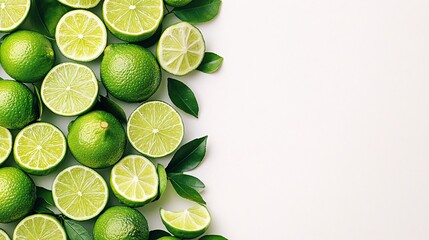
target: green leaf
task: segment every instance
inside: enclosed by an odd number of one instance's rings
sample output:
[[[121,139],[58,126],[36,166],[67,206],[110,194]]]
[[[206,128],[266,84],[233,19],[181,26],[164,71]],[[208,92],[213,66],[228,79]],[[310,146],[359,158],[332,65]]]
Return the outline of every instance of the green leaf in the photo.
[[[191,89],[188,86],[181,82],[177,80],[170,78],[168,78],[168,94],[173,103],[179,108],[185,112],[197,118],[198,118],[199,107],[195,96]]]
[[[203,199],[202,197],[196,190],[180,181],[176,181],[174,178],[170,178],[170,181],[177,194],[183,198],[205,205],[206,203]]]
[[[115,102],[111,99],[100,95],[99,98],[99,100],[94,107],[94,109],[98,110],[102,110],[110,113],[116,117],[119,120],[126,123],[127,121],[127,117],[125,112],[120,105]]]
[[[162,230],[153,230],[149,232],[149,240],[156,240],[162,237],[166,236],[170,236],[172,235],[167,232]]]
[[[54,37],[55,35],[56,26],[63,15],[68,12],[71,8],[69,8],[59,3],[58,0],[35,0],[37,4],[38,11],[41,19],[45,27],[49,33],[51,37]]]
[[[228,240],[228,239],[222,236],[218,235],[207,235],[202,237],[198,240]]]
[[[182,184],[180,185],[185,185],[195,190],[200,193],[204,190],[205,186],[203,182],[197,178],[193,176],[180,173],[177,174],[175,173],[168,175],[170,179],[172,179],[176,182]]]
[[[179,149],[174,155],[172,159],[166,168],[166,173],[180,173],[188,171],[196,168],[201,162],[204,158],[206,151],[207,140],[208,136],[204,136],[204,137],[192,140],[181,147]]]
[[[213,73],[217,71],[221,66],[224,59],[220,56],[215,53],[210,52],[206,52],[205,54],[202,62],[197,69],[202,72],[207,73]]]
[[[64,219],[64,224],[65,230],[70,240],[90,240],[93,238],[92,237],[86,229],[82,226],[76,222],[72,220],[66,219]]]
[[[52,206],[56,206],[55,205],[53,198],[52,193],[51,191],[46,189],[42,187],[37,187],[37,197],[42,199],[46,201],[46,202]]]
[[[51,207],[51,205],[45,201],[45,200],[41,198],[37,198],[33,209],[34,212],[42,214],[46,214],[55,215],[55,213],[48,207]]]
[[[39,87],[34,84],[33,85],[35,94],[36,94],[38,100],[39,112],[39,116],[37,120],[37,121],[41,121],[43,112],[43,102],[41,96]]]
[[[182,7],[173,9],[173,12],[177,17],[183,21],[194,23],[206,22],[211,20],[218,15],[220,8],[221,0],[194,0],[190,3]]]

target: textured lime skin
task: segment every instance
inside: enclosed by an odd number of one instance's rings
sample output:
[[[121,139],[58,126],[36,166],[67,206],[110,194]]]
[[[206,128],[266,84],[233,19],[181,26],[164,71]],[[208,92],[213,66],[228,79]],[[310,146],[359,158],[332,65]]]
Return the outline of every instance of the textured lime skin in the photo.
[[[164,0],[165,3],[170,6],[175,7],[181,7],[186,5],[190,3],[191,2],[193,1],[191,0]]]
[[[159,240],[180,240],[180,239],[175,237],[169,236],[165,236],[158,239]]]
[[[41,34],[26,30],[21,30],[11,34],[4,39],[0,52],[0,60],[6,73],[16,80],[24,82],[36,82],[42,79],[54,65],[55,59],[54,51],[49,40]]]
[[[134,209],[128,207],[122,206],[115,206],[106,210],[97,220],[94,226],[94,240],[117,240],[121,239],[134,240],[149,240],[149,235],[148,224],[144,216],[138,211]]]
[[[36,187],[32,179],[21,170],[17,168],[11,167],[0,168],[0,223],[6,223],[15,221],[29,214],[33,207],[36,199]]]
[[[0,80],[0,126],[10,129],[18,129],[22,128],[31,122],[37,119],[38,112],[38,102],[36,96],[32,93],[30,89],[23,84],[15,81]]]
[[[126,134],[122,125],[112,114],[102,111],[94,111],[78,117],[69,127],[68,142],[69,148],[76,160],[82,164],[91,168],[104,168],[114,165],[123,155],[126,143]],[[106,122],[108,126],[105,126]]]
[[[150,51],[140,46],[132,44],[112,44],[105,49],[104,56],[100,65],[101,80],[109,93],[110,93],[115,97],[126,102],[140,102],[145,100],[155,93],[159,86],[161,81],[161,70],[155,57]]]

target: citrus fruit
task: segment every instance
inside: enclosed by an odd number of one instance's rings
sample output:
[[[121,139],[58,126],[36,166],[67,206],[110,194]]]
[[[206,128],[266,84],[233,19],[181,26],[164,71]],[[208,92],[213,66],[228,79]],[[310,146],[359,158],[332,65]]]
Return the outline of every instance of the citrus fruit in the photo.
[[[100,70],[101,79],[108,92],[120,100],[128,102],[140,102],[145,100],[155,93],[159,86],[161,81],[161,70],[153,54],[148,50],[140,46],[132,44],[112,44],[107,47],[105,51],[104,56],[101,63]]]
[[[97,6],[100,1],[101,0],[57,0],[61,3],[67,6],[74,8],[80,8],[87,9],[92,8],[96,6]]]
[[[167,178],[167,174],[165,169],[163,165],[159,164],[157,166],[157,170],[159,182],[158,196],[153,200],[155,201],[161,198],[165,191],[167,187],[168,180]]]
[[[50,215],[44,214],[35,214],[27,217],[20,221],[16,227],[13,234],[13,239],[20,240],[67,240],[67,236],[64,229],[60,223],[57,219]]]
[[[43,79],[43,78],[53,66],[55,61],[55,55],[50,41],[40,33],[24,30],[20,30],[7,36],[3,41],[0,52],[0,57],[2,65],[6,73],[17,81],[28,82],[35,82]]]
[[[139,106],[130,116],[127,126],[127,133],[129,141],[136,150],[147,156],[156,158],[165,156],[177,149],[183,138],[184,132],[184,126],[181,118],[178,112],[169,105],[160,101],[150,101]]]
[[[6,128],[0,126],[0,165],[5,161],[6,161],[10,154],[12,150],[12,136],[9,130]]]
[[[31,0],[12,0],[14,1],[6,0],[0,0],[0,32],[11,32],[17,28],[23,23],[27,16],[30,10]]]
[[[30,89],[23,84],[15,81],[4,80],[0,80],[0,126],[10,129],[18,129],[23,127],[35,120],[38,116],[38,101],[35,95],[31,91]]]
[[[157,46],[157,57],[160,64],[163,69],[172,74],[182,76],[187,74],[194,70],[199,66],[203,59],[205,51],[205,42],[202,34],[196,27],[186,22],[182,22],[177,24],[176,24],[169,27],[163,32]]]
[[[97,58],[102,54],[107,42],[107,31],[103,23],[96,15],[89,11],[85,10],[74,10],[67,13],[61,18],[56,27],[56,31],[55,35],[57,44],[59,49],[64,56],[70,59],[78,61],[87,62],[91,61]]]
[[[195,238],[203,234],[208,228],[211,222],[211,218],[209,213],[206,207],[199,205],[180,211],[172,212],[174,211],[167,211],[163,209],[160,210],[161,219],[167,230],[175,236],[181,238]]]
[[[69,126],[68,143],[70,151],[76,159],[78,161],[84,165],[93,168],[104,168],[114,165],[122,157],[126,143],[126,135],[121,123],[111,114],[103,111],[93,111],[79,117]]]
[[[42,122],[38,122],[30,125],[21,130],[18,134],[15,139],[13,151],[14,151],[14,158],[17,164],[25,171],[31,174],[38,175],[46,175],[54,170],[65,157],[67,148],[66,145],[66,140],[62,132],[58,128],[51,124]]]
[[[10,240],[10,238],[4,230],[0,229],[0,240]]]
[[[180,239],[175,237],[169,236],[164,236],[158,239],[159,240],[180,240]]]
[[[66,216],[73,220],[82,221],[91,219],[98,215],[103,210],[107,203],[108,199],[108,188],[104,179],[95,171],[87,167],[79,165],[75,165],[67,168],[58,174],[53,183],[52,192],[53,197],[56,207]]]
[[[96,102],[98,94],[98,83],[93,71],[88,67],[80,64],[70,63],[63,63],[56,66],[46,75],[41,87],[41,94],[43,102],[50,110],[56,114],[63,116],[77,116],[89,110]]]
[[[186,5],[190,3],[191,2],[193,1],[191,0],[164,0],[166,4],[170,5],[168,6],[177,7],[181,7]]]
[[[15,221],[27,215],[32,209],[34,205],[36,198],[36,187],[32,179],[20,169],[13,167],[4,167],[0,169],[0,215],[0,223],[5,223]]]
[[[96,221],[94,227],[94,240],[119,240],[124,239],[135,240],[148,239],[149,235],[148,224],[145,217],[138,211],[132,208],[124,206],[115,206],[106,210]]]
[[[149,160],[142,156],[136,155],[130,155],[125,157],[121,160],[112,168],[110,180],[111,186],[114,193],[119,200],[125,204],[132,207],[139,207],[144,205],[152,200],[157,196],[159,183],[158,178],[157,171],[153,163]]]
[[[163,0],[138,1],[132,0],[105,0],[103,4],[103,17],[107,27],[117,38],[129,42],[135,42],[144,40],[153,35],[162,21],[164,8]]]

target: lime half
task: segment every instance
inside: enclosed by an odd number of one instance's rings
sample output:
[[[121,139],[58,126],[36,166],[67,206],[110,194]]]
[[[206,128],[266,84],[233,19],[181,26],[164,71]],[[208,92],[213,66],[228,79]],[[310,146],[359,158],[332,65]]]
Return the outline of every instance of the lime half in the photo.
[[[67,240],[67,236],[62,226],[58,220],[51,216],[46,214],[35,214],[25,218],[19,222],[14,231],[13,235],[13,239],[26,240],[61,240]]]
[[[161,209],[160,211],[161,219],[167,230],[175,236],[181,238],[195,238],[203,234],[208,228],[211,222],[211,218],[209,213],[206,207],[199,205],[180,211],[174,212]]]
[[[160,101],[151,101],[143,104],[136,109],[130,116],[127,127],[127,133],[129,141],[136,150],[147,156],[156,158],[165,156],[177,149],[183,138],[184,132],[184,126],[181,118],[178,112],[169,105]]]
[[[12,150],[12,136],[9,130],[6,128],[0,126],[0,165],[5,161],[6,161],[10,154]]]
[[[0,32],[11,32],[17,28],[23,23],[27,16],[30,10],[31,0],[0,0]]]
[[[87,9],[92,8],[96,6],[97,6],[100,1],[101,0],[57,0],[61,3],[67,6],[74,8],[80,8]]]
[[[106,206],[108,199],[108,188],[104,179],[95,171],[87,167],[78,165],[67,168],[58,174],[53,183],[52,192],[56,207],[66,216],[74,220],[81,221],[92,219],[98,215]]]
[[[30,125],[21,130],[16,137],[13,149],[16,163],[25,171],[31,174],[40,175],[46,175],[54,170],[65,157],[67,149],[66,140],[62,132],[58,128],[51,124],[47,123],[39,122]]]
[[[96,104],[98,93],[98,82],[93,72],[90,68],[80,64],[72,63],[63,63],[56,66],[48,73],[43,82],[41,88],[41,94],[43,103],[54,113],[63,116],[77,116],[91,109]]]
[[[176,24],[169,27],[163,32],[157,46],[157,57],[160,64],[163,69],[172,74],[180,76],[185,75],[194,70],[200,65],[203,59],[206,47],[205,46],[205,42],[202,34],[196,27],[186,22],[183,22]]]
[[[10,238],[4,230],[0,229],[0,240],[10,240]]]

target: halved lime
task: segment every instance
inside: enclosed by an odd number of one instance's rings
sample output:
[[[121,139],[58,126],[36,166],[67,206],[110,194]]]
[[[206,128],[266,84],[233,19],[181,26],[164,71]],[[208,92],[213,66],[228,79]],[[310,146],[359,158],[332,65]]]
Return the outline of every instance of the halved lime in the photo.
[[[58,220],[52,216],[45,214],[35,214],[27,217],[20,221],[16,227],[13,234],[13,239],[20,240],[36,240],[67,240],[67,236],[64,229]]]
[[[176,24],[169,27],[163,32],[157,46],[157,57],[160,64],[163,69],[172,74],[180,76],[185,75],[194,70],[200,65],[203,59],[206,47],[203,36],[197,28],[186,22],[183,22]]]
[[[184,134],[184,126],[181,118],[178,112],[169,105],[160,101],[149,101],[138,107],[130,116],[127,126],[127,133],[129,141],[136,150],[147,156],[156,158],[165,156],[177,149],[183,138]]]
[[[158,195],[158,188],[159,184],[157,171],[153,163],[149,160],[142,156],[136,155],[130,155],[125,157],[121,160],[112,168],[110,181],[113,192],[118,198],[121,201],[127,205],[133,207],[137,207],[142,206],[151,201]]]
[[[21,130],[18,134],[15,139],[13,150],[16,163],[25,171],[31,174],[38,175],[46,175],[54,170],[64,158],[67,150],[66,139],[62,132],[56,127],[49,123],[39,122],[30,125]]]
[[[107,31],[102,21],[96,15],[89,11],[85,10],[74,10],[65,14],[58,23],[56,29],[56,42],[61,53],[66,57],[73,60],[85,62],[91,61],[99,57],[103,52],[107,43]]]
[[[9,130],[6,128],[0,126],[0,165],[5,161],[6,161],[10,154],[12,150],[12,136]]]
[[[206,207],[199,205],[180,211],[174,212],[161,209],[160,211],[161,219],[167,230],[175,236],[181,238],[195,238],[203,234],[208,228],[211,222],[211,217]]]
[[[31,0],[0,0],[0,32],[11,32],[17,28],[23,23],[27,16],[30,10]]]
[[[58,174],[53,183],[52,192],[56,207],[66,216],[77,221],[82,221],[91,219],[97,216],[106,206],[108,199],[108,188],[104,179],[95,171],[87,167],[79,165],[75,165],[67,168]]]
[[[42,101],[53,113],[63,116],[77,116],[89,110],[96,102],[98,94],[98,85],[96,77],[91,69],[83,65],[69,62],[70,63],[63,63],[56,66],[48,73],[43,82],[41,88]]]
[[[146,1],[126,0],[105,0],[103,6],[103,17],[107,27],[115,36],[122,40],[130,42],[135,42],[145,40],[154,34],[162,21],[164,8],[163,0],[150,0]]]
[[[0,229],[0,240],[10,240],[10,238],[4,230]]]
[[[167,174],[165,169],[163,165],[159,164],[157,166],[157,170],[159,182],[158,196],[152,201],[155,201],[161,198],[165,191],[167,187],[168,180],[167,178]]]
[[[57,0],[61,3],[67,6],[74,8],[80,8],[87,9],[92,8],[96,6],[97,6],[100,1],[101,0]]]

